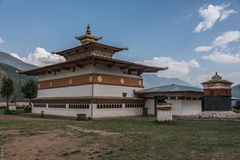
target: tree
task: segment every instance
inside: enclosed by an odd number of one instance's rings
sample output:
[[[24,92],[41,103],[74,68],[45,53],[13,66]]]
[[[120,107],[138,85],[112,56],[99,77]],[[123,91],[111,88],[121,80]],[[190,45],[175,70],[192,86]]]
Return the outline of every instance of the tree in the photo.
[[[26,98],[30,99],[29,104],[30,106],[31,100],[31,99],[35,98],[37,95],[38,86],[36,81],[32,79],[28,79],[30,80],[26,81],[24,85],[22,86],[21,91],[24,95],[24,98]]]
[[[14,83],[12,79],[8,77],[5,77],[5,75],[2,79],[2,84],[1,88],[0,93],[2,97],[7,99],[7,107],[9,110],[9,100],[14,91]]]

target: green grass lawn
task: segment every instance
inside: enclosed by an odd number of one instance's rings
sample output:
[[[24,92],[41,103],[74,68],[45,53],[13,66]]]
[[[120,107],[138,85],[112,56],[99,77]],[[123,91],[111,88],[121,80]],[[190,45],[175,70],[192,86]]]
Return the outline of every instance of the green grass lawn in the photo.
[[[157,123],[154,119],[134,118],[121,118],[117,119],[107,119],[87,121],[54,120],[21,119],[5,120],[0,120],[0,131],[17,130],[23,136],[30,136],[40,134],[42,134],[41,131],[51,131],[58,132],[60,131],[69,132],[69,126],[78,127],[85,130],[91,131],[87,133],[84,132],[74,133],[74,139],[84,139],[86,144],[97,143],[104,143],[106,151],[99,153],[97,157],[89,157],[89,159],[112,159],[117,160],[136,159],[177,159],[181,160],[218,159],[228,160],[235,159],[239,159],[240,155],[240,121],[202,120],[176,120],[170,123]],[[0,134],[0,143],[4,144],[16,137],[14,136]],[[94,130],[112,133],[119,133],[119,136],[106,136],[100,135]],[[81,146],[79,146],[79,150],[81,150]],[[68,153],[63,155],[68,156]]]

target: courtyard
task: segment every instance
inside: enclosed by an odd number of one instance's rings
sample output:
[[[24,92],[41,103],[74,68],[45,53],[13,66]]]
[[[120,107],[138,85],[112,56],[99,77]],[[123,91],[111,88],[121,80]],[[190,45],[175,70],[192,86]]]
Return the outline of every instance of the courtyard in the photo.
[[[103,119],[84,121],[79,121],[63,119],[35,118],[11,115],[0,115],[0,134],[1,158],[9,160],[17,159],[20,160],[30,159],[41,160],[52,160],[56,159],[60,160],[71,159],[75,160],[84,159],[112,159],[116,160],[137,159],[182,159],[201,160],[216,159],[221,160],[230,159],[238,159],[240,155],[240,120],[176,120],[166,123],[159,123],[153,118],[144,118],[140,117],[134,118],[121,118]]]

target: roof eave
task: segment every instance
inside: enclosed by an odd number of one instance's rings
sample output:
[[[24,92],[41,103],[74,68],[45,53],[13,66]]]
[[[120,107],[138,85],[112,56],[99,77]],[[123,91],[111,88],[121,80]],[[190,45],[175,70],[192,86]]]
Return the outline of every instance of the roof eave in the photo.
[[[54,68],[58,68],[60,69],[64,67],[62,66],[68,65],[75,64],[81,64],[83,65],[90,64],[91,59],[95,60],[94,61],[98,59],[98,62],[96,63],[102,64],[106,64],[103,62],[108,62],[113,61],[114,66],[115,65],[118,64],[118,66],[122,65],[124,69],[124,67],[126,67],[132,69],[137,69],[135,70],[141,71],[147,73],[156,73],[156,72],[168,69],[167,67],[162,68],[160,67],[156,67],[148,66],[131,62],[121,61],[123,60],[111,59],[102,57],[90,56],[88,57],[77,59],[71,61],[67,61],[55,64],[42,67],[36,68],[31,70],[25,71],[20,72],[20,74],[34,75],[37,75],[43,72],[46,72],[50,70],[53,71]],[[131,67],[132,64],[132,68]]]
[[[119,52],[124,50],[128,50],[128,48],[121,48],[112,46],[99,43],[95,42],[91,42],[89,43],[88,43],[75,47],[68,49],[58,52],[53,52],[51,53],[57,54],[62,56],[69,53],[69,52],[73,52],[81,48],[82,47],[87,47],[93,45],[98,45],[108,47],[108,48],[113,50],[115,52]]]

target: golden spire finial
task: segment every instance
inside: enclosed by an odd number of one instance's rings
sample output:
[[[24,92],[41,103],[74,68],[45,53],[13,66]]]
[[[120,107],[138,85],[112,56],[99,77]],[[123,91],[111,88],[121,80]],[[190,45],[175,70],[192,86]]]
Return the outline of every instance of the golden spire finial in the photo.
[[[91,35],[90,25],[88,24],[87,26],[86,35]]]
[[[93,35],[91,35],[90,25],[88,24],[86,29],[86,33],[84,35],[80,36],[76,36],[75,38],[79,40],[82,44],[90,43],[91,42],[95,42],[101,39],[101,37],[97,37]]]
[[[212,78],[212,80],[222,80],[222,77],[218,75],[218,72],[215,72],[215,74]]]

